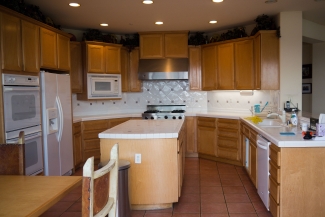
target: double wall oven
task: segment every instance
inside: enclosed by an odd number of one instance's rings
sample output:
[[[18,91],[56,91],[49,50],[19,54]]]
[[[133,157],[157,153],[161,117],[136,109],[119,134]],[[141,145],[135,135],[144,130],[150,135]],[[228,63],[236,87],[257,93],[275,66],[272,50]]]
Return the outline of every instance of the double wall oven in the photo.
[[[25,169],[26,175],[35,175],[43,171],[42,139],[41,124],[41,115],[39,77],[37,76],[31,76],[7,74],[3,74],[3,91],[4,119],[6,143],[18,143],[19,131],[24,131],[25,137]]]

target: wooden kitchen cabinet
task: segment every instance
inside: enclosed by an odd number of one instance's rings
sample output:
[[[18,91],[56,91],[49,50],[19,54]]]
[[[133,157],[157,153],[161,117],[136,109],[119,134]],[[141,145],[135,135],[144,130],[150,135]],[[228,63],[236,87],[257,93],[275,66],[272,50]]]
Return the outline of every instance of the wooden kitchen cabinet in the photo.
[[[85,63],[85,68],[87,69],[86,73],[97,73],[116,74],[120,74],[121,72],[121,46],[123,45],[117,44],[106,43],[100,42],[94,42],[90,41],[92,42],[83,42],[84,55]]]
[[[239,127],[239,121],[237,120],[231,119],[227,119],[219,118],[217,121],[217,157],[221,159],[218,160],[225,162],[225,163],[229,163],[237,165],[242,165],[241,160],[241,152],[239,134],[240,136]]]
[[[257,186],[257,146],[255,142],[252,142],[250,139],[249,146],[249,175],[251,180],[255,186],[256,188]]]
[[[42,68],[58,70],[66,71],[70,70],[70,38],[66,36],[57,33],[48,29],[41,27],[40,30],[40,56],[41,54],[40,63],[40,67]]]
[[[129,118],[118,118],[114,119],[109,119],[109,128],[115,127],[116,126],[129,120],[131,119]]]
[[[235,42],[235,89],[244,90],[251,90],[255,89],[255,78],[254,57],[254,41],[251,39],[237,42]]]
[[[122,86],[122,92],[141,92],[142,90],[142,82],[138,79],[138,75],[139,55],[139,48],[135,48],[130,53],[126,48],[122,48],[121,51],[121,76],[122,82],[121,80]]]
[[[215,157],[216,155],[217,135],[216,137],[217,131],[217,127],[216,125],[217,121],[215,118],[199,117],[198,116],[197,123],[197,141],[199,157],[201,154],[210,156]]]
[[[201,48],[199,45],[198,47],[194,46],[189,46],[189,52],[188,50],[189,56],[189,82],[190,90],[201,90]]]
[[[234,57],[234,43],[224,43],[226,44],[221,44],[217,46],[217,81],[218,79],[217,85],[217,89],[224,90],[231,90],[235,89],[235,83],[234,85],[235,78]]]
[[[188,58],[188,32],[183,31],[179,32],[146,32],[140,33],[140,58],[143,59],[179,58]]]
[[[217,89],[217,55],[216,46],[214,45],[212,46],[203,46],[201,50],[202,54],[202,90],[213,90]]]
[[[80,42],[70,42],[70,51],[71,67],[70,71],[71,83],[71,89],[72,93],[82,93],[83,89],[83,79],[82,54],[82,50]]]
[[[186,157],[198,157],[197,142],[197,119],[198,118],[194,117],[187,116],[185,119],[186,129],[187,133],[186,146],[185,154],[186,152]]]
[[[183,184],[184,175],[185,163],[185,152],[187,136],[186,134],[187,134],[186,124],[183,124],[183,125],[180,131],[178,138],[178,160],[178,196],[180,197]]]
[[[81,122],[78,122],[73,124],[73,148],[74,164],[74,168],[76,169],[80,167],[83,162],[83,151],[82,146],[81,129]]]
[[[279,67],[279,39],[276,34],[276,30],[262,30],[257,33],[254,38],[255,65],[256,74],[255,75],[255,89],[260,90],[258,89],[265,90],[279,90],[279,78],[280,74]]]

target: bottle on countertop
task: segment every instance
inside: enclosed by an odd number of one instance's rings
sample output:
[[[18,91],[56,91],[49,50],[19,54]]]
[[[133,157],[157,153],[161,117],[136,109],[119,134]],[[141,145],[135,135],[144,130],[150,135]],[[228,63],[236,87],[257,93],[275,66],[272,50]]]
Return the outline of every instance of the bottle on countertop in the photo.
[[[298,122],[297,116],[295,112],[293,111],[291,115],[291,122],[293,126],[297,126]]]

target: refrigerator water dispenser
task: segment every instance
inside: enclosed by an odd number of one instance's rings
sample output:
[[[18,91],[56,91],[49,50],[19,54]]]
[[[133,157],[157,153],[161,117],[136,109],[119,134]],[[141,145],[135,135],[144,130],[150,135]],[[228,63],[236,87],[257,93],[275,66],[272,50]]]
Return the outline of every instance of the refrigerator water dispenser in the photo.
[[[55,108],[51,108],[47,109],[47,134],[50,134],[58,132],[58,120],[57,109]]]

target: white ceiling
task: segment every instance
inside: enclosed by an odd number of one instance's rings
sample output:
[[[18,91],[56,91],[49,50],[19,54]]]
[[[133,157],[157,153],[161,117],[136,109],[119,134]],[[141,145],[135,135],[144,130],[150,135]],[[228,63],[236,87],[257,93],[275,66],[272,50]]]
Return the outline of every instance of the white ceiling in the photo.
[[[142,0],[40,0],[25,0],[25,2],[39,6],[41,11],[52,19],[54,23],[60,25],[65,28],[85,30],[90,28],[94,29],[98,29],[102,32],[106,32],[120,34],[127,34],[146,31],[164,31],[187,30],[193,32],[200,31],[208,33],[217,31],[255,23],[254,20],[258,15],[264,14],[273,16],[283,11],[303,11],[303,18],[325,26],[325,0],[316,2],[315,0],[280,0],[276,3],[266,4],[264,0],[226,0],[222,3],[213,3],[212,0],[154,0],[154,4],[150,5],[146,5],[142,4]],[[82,7],[74,8],[67,5],[71,2],[78,2]],[[154,24],[155,21],[162,21],[165,23],[160,26]],[[102,27],[98,25],[101,23],[108,23],[109,27]],[[209,20],[218,20],[217,24],[209,24]]]

